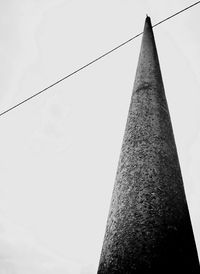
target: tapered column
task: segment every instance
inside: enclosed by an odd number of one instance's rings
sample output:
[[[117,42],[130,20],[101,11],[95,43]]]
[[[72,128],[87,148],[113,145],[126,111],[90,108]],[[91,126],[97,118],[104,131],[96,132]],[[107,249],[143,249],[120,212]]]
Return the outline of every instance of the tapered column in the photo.
[[[168,108],[164,90],[158,58],[150,19],[148,16],[145,23],[140,54],[130,106],[121,152],[112,198],[99,266],[98,274],[106,274],[119,273],[124,274],[177,273],[200,273],[198,258],[189,214],[182,179]]]

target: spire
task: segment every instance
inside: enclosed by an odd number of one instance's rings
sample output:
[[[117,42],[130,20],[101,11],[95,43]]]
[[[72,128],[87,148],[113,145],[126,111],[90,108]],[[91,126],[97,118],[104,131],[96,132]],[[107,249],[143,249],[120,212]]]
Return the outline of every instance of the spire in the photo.
[[[145,23],[139,59],[124,137],[118,167],[107,224],[101,256],[99,265],[98,274],[111,274],[115,273],[124,274],[132,273],[136,274],[179,273],[200,273],[198,258],[189,214],[182,179],[168,108],[163,85],[159,63],[150,17],[147,16]]]

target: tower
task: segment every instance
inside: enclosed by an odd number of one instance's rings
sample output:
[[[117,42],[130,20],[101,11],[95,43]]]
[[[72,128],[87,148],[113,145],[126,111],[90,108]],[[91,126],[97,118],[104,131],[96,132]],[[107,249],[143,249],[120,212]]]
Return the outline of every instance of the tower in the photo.
[[[109,274],[118,273],[122,274],[193,273],[200,273],[199,263],[189,214],[184,189],[177,153],[174,137],[161,74],[157,52],[150,18],[146,17],[139,59],[123,142],[118,167],[109,213],[102,251],[99,265],[98,274]]]

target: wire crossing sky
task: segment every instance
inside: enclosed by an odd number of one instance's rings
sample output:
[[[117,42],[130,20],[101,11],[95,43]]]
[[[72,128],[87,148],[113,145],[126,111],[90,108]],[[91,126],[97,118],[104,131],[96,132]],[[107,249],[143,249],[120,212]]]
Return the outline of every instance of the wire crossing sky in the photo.
[[[76,74],[82,70],[86,68],[96,62],[125,45],[132,41],[143,34],[143,32],[141,32],[126,41],[120,44],[114,48],[109,51],[105,53],[81,67],[69,74],[50,85],[36,93],[13,106],[4,111],[0,113],[0,116],[2,116],[14,109],[25,103],[38,96],[44,92],[51,88],[70,77]],[[178,15],[195,6],[200,3],[200,1],[198,1],[187,7],[160,21],[152,26],[153,28],[165,22]]]

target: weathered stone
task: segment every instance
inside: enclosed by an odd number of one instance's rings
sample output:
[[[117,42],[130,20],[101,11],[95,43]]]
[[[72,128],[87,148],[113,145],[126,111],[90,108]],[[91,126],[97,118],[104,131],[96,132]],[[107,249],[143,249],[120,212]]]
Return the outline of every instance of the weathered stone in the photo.
[[[112,198],[105,236],[100,260],[98,274],[107,274],[118,273],[127,274],[132,273],[136,274],[159,273],[200,273],[198,258],[189,214],[182,179],[168,108],[163,85],[150,18],[146,18],[140,54],[127,122],[122,147]]]

